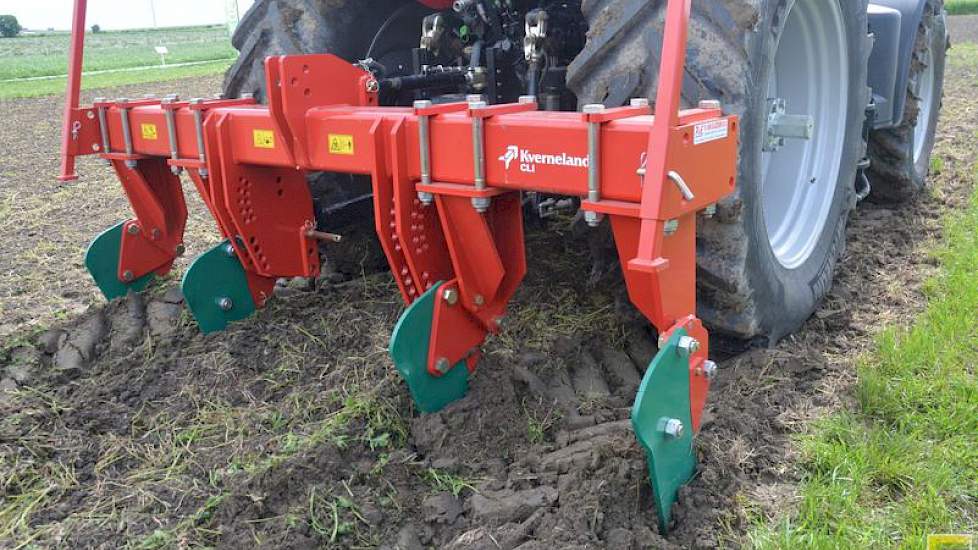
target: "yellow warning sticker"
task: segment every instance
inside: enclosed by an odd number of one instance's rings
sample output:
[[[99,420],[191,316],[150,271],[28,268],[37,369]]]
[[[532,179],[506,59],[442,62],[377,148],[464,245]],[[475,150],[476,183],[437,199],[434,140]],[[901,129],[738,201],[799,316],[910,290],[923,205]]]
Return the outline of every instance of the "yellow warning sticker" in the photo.
[[[328,134],[329,148],[329,153],[340,155],[355,155],[354,140],[353,135],[337,134]]]
[[[158,135],[158,129],[156,124],[148,123],[141,123],[141,134],[143,139],[148,140],[157,140],[159,136]]]
[[[926,546],[927,550],[975,550],[975,536],[967,534],[928,534],[926,541]]]
[[[253,135],[254,147],[262,149],[275,149],[275,135],[273,131],[269,130],[259,130],[257,129],[253,131]]]

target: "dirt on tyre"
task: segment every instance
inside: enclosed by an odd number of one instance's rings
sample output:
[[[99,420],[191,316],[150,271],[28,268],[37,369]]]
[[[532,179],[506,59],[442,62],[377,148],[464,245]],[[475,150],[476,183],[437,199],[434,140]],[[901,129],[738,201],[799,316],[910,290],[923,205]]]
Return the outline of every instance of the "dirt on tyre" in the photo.
[[[926,186],[926,179],[930,170],[930,157],[934,146],[939,115],[943,100],[944,77],[949,40],[943,0],[928,0],[917,33],[910,68],[906,98],[901,124],[894,128],[875,131],[870,136],[869,147],[870,167],[867,172],[872,190],[869,198],[875,202],[890,204],[905,202],[917,196]]]
[[[866,151],[862,134],[868,97],[865,60],[869,50],[865,0],[774,0],[758,2],[721,0],[694,2],[683,91],[684,103],[693,107],[701,99],[720,99],[726,111],[742,116],[738,189],[735,195],[718,205],[717,216],[703,221],[698,231],[699,315],[716,330],[741,338],[775,341],[798,328],[809,317],[830,288],[837,261],[844,250],[847,215],[855,203],[854,184],[858,163]],[[587,46],[568,70],[568,83],[583,103],[623,104],[631,97],[654,98],[665,3],[634,0],[591,0],[582,5],[590,27]],[[813,117],[815,134],[811,140],[789,140],[770,151],[768,125],[773,99],[784,99],[788,113]]]

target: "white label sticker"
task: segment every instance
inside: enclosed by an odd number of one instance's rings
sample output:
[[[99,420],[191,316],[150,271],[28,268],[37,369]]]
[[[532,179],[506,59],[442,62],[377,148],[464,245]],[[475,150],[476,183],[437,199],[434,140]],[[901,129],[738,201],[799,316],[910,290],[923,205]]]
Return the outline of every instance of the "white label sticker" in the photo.
[[[727,138],[729,134],[729,125],[727,120],[716,120],[698,124],[694,128],[694,144],[697,145]]]

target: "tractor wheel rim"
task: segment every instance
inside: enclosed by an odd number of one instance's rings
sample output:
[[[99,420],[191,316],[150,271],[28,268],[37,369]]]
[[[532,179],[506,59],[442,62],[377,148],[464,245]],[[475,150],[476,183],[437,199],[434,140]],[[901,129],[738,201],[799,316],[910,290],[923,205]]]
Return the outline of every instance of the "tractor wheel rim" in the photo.
[[[780,150],[762,153],[762,170],[761,191],[763,213],[771,248],[778,261],[787,269],[794,269],[804,264],[816,249],[832,207],[840,171],[847,128],[849,87],[849,53],[844,19],[839,2],[822,0],[797,0],[789,11],[777,48],[768,84],[768,97],[785,99],[787,113],[807,115],[815,122],[811,139],[787,139]]]
[[[933,60],[933,52],[931,48],[927,48],[922,61],[925,65],[917,80],[916,87],[916,93],[919,103],[919,108],[916,122],[914,127],[913,158],[914,166],[918,164],[924,151],[927,140],[934,103],[935,96],[934,92],[935,70]]]

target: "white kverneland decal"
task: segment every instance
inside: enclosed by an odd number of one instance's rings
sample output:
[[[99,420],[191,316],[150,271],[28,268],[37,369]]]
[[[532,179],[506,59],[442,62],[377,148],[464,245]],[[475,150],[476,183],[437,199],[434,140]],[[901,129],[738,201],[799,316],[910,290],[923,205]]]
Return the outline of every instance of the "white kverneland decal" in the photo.
[[[506,151],[498,160],[503,162],[506,170],[509,170],[514,161],[519,161],[519,170],[525,173],[535,173],[537,165],[562,166],[581,168],[587,168],[589,163],[587,157],[581,157],[569,155],[565,153],[555,154],[547,154],[537,153],[523,149],[516,145],[511,145],[507,147]]]

